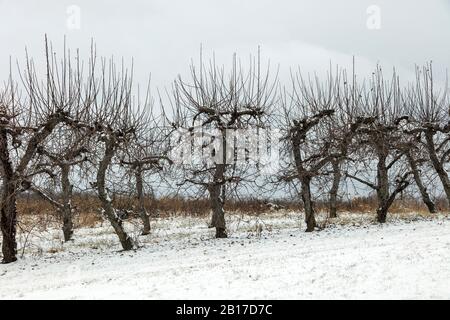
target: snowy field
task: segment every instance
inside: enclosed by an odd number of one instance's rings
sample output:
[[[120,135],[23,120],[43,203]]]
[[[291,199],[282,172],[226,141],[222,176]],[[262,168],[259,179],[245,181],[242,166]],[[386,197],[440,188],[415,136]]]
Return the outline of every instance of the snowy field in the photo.
[[[332,299],[340,298],[383,299],[450,298],[450,220],[448,216],[440,216],[430,219],[412,216],[408,219],[391,218],[386,225],[378,225],[371,222],[372,217],[363,214],[345,215],[320,232],[305,234],[299,214],[286,212],[263,215],[258,218],[235,215],[229,218],[230,239],[212,240],[213,231],[207,228],[205,219],[187,218],[167,218],[154,221],[152,236],[139,237],[140,249],[132,252],[120,252],[117,240],[106,225],[76,230],[74,242],[62,244],[59,230],[36,230],[20,237],[24,255],[16,264],[0,265],[0,299],[80,299],[84,298],[145,299]],[[130,226],[132,235],[137,236],[137,231]]]

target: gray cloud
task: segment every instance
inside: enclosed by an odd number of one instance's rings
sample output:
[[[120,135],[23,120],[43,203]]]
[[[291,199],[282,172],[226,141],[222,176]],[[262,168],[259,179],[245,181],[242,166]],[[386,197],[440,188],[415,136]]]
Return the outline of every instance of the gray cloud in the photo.
[[[322,0],[315,1],[297,0],[253,0],[241,1],[235,0],[221,1],[215,0],[89,1],[85,0],[61,1],[22,1],[2,0],[0,4],[0,72],[6,77],[9,55],[23,58],[25,44],[33,56],[42,56],[44,32],[61,48],[63,36],[67,36],[69,47],[79,47],[83,53],[88,51],[91,36],[96,40],[100,55],[112,55],[129,59],[134,56],[137,80],[143,81],[151,71],[154,86],[164,87],[179,73],[185,73],[192,58],[197,59],[200,43],[204,46],[206,56],[216,53],[217,60],[224,63],[230,60],[232,52],[236,52],[243,58],[256,51],[257,46],[262,45],[263,58],[270,58],[273,64],[281,64],[283,76],[287,76],[290,66],[299,66],[306,71],[325,70],[330,63],[351,66],[352,56],[356,57],[359,74],[369,73],[378,61],[386,68],[397,67],[405,79],[411,78],[415,63],[421,64],[433,59],[438,77],[443,81],[445,68],[450,67],[450,6],[448,0],[413,1],[399,0],[348,0],[344,1]],[[378,5],[381,10],[381,30],[370,30],[366,27],[367,15],[366,10],[371,5]],[[81,30],[69,30],[66,26],[68,15],[66,11],[69,5],[78,5],[81,10]]]

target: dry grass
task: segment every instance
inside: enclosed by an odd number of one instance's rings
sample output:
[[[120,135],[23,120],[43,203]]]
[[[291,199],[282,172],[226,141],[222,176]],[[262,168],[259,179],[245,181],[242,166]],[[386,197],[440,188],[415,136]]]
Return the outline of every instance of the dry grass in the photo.
[[[180,216],[207,217],[210,213],[209,201],[205,199],[189,199],[178,197],[166,197],[154,200],[148,197],[145,201],[145,205],[149,213],[154,217],[171,217]],[[60,220],[54,209],[48,202],[30,195],[19,199],[18,204],[19,217],[21,222],[25,222],[31,218],[45,228],[50,225],[58,224]],[[75,220],[75,227],[92,227],[103,221],[99,210],[100,204],[97,198],[91,194],[79,194],[73,197],[73,203],[76,209]],[[226,204],[225,209],[228,214],[240,213],[257,216],[269,210],[268,200],[248,199],[239,201],[229,200]],[[372,197],[359,197],[352,200],[339,203],[338,210],[342,212],[359,213],[374,213],[376,209],[376,199]],[[413,212],[425,215],[429,214],[427,209],[420,200],[408,198],[395,201],[389,212],[398,215],[407,214]],[[135,211],[136,205],[135,198],[118,197],[113,200],[117,209]],[[298,202],[290,201],[271,201],[284,209],[291,211],[298,211],[303,210]],[[318,212],[327,212],[327,203],[317,201],[316,206]],[[439,200],[436,205],[440,211],[448,210],[444,200]]]
[[[369,197],[358,197],[354,198],[350,201],[342,202],[338,205],[338,210],[342,211],[353,212],[361,212],[366,213],[375,212],[377,207],[377,201],[375,196],[371,196]],[[427,215],[429,213],[427,208],[421,200],[419,199],[408,197],[403,198],[395,200],[393,204],[389,210],[390,213],[399,214],[411,213],[412,212],[419,213]],[[435,200],[436,208],[440,211],[447,211],[448,207],[444,198],[440,198]]]
[[[39,256],[46,253],[52,254],[64,251],[67,245],[63,240],[60,219],[51,206],[41,199],[33,197],[22,197],[18,203],[19,215],[19,224],[18,238],[20,255],[31,254]],[[288,228],[305,229],[303,212],[297,203],[285,201],[276,203],[283,207],[279,210],[271,210],[263,200],[247,200],[245,201],[228,201],[226,208],[226,218],[229,235],[240,232],[245,232],[250,237],[260,237],[262,233],[275,231]],[[204,233],[210,213],[208,200],[199,200],[176,198],[164,198],[153,201],[146,199],[146,204],[153,214],[152,223],[153,234],[162,237],[190,237],[194,234]],[[109,223],[105,223],[99,212],[99,203],[94,195],[76,195],[73,202],[77,209],[74,221],[78,239],[76,244],[78,248],[84,247],[94,249],[117,246],[117,242]],[[317,202],[317,218],[318,227],[322,229],[337,225],[350,226],[363,226],[376,223],[375,214],[376,199],[371,198],[356,198],[351,202],[343,202],[339,204],[339,213],[337,218],[329,218],[326,202]],[[389,222],[441,218],[447,214],[432,215],[427,212],[420,202],[413,199],[404,199],[396,201],[388,217]],[[129,219],[125,223],[127,231],[139,245],[150,239],[140,237],[141,223],[137,216],[131,214]],[[125,198],[115,198],[115,206],[124,209],[133,210],[133,200]]]

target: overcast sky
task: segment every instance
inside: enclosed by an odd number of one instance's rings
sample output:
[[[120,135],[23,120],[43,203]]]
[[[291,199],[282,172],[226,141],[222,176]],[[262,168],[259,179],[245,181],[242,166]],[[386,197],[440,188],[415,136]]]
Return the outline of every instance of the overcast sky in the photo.
[[[234,51],[243,59],[257,53],[257,46],[261,46],[263,59],[270,59],[272,65],[281,65],[281,81],[288,81],[289,68],[300,66],[306,72],[325,72],[330,63],[350,68],[355,55],[358,75],[362,77],[370,74],[378,62],[388,71],[395,65],[405,83],[412,78],[415,64],[421,65],[433,59],[436,76],[443,82],[447,68],[450,68],[450,0],[219,0],[52,0],[0,0],[0,77],[7,78],[10,56],[23,62],[25,49],[38,61],[43,61],[44,33],[48,34],[55,47],[61,49],[65,35],[70,48],[80,48],[82,55],[87,56],[92,38],[96,41],[99,55],[121,57],[129,61],[134,57],[135,75],[141,84],[152,73],[152,88],[169,86],[179,73],[186,74],[191,59],[198,61],[200,43],[204,49],[204,56],[209,57],[215,52],[217,61],[222,64],[230,63]]]
[[[204,56],[209,56],[214,51],[220,64],[230,61],[234,51],[243,59],[257,52],[257,46],[261,45],[263,59],[270,59],[273,65],[281,64],[282,75],[288,73],[290,67],[298,66],[307,71],[326,70],[330,62],[344,66],[350,66],[353,54],[356,58],[358,74],[369,73],[379,61],[387,70],[396,65],[403,79],[410,79],[416,63],[421,65],[432,59],[437,73],[442,80],[446,69],[450,67],[450,0],[341,0],[225,0],[152,0],[148,1],[130,0],[126,1],[96,0],[70,1],[52,0],[0,0],[0,70],[5,77],[10,55],[23,59],[25,45],[33,56],[42,57],[44,35],[46,32],[56,46],[61,45],[65,34],[71,48],[80,48],[82,53],[89,49],[90,38],[94,38],[100,55],[134,58],[137,79],[143,81],[151,71],[153,88],[168,86],[178,73],[186,73],[191,58],[198,59],[200,43],[204,45]],[[80,9],[79,30],[76,24],[76,11],[67,10],[74,4]],[[375,4],[380,10],[379,19],[376,11],[367,9]]]

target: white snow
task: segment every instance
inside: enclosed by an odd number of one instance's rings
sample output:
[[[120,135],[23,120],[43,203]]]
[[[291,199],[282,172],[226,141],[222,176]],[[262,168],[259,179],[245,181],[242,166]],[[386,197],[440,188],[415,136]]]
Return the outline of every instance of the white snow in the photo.
[[[76,230],[74,243],[61,245],[59,230],[40,231],[38,239],[31,235],[31,244],[26,248],[24,257],[14,264],[0,265],[0,299],[22,298],[37,299],[79,299],[83,298],[148,299],[333,299],[341,298],[372,299],[387,299],[450,298],[450,219],[444,215],[431,220],[413,219],[408,221],[393,219],[383,226],[362,220],[352,225],[333,225],[319,232],[304,234],[300,215],[292,213],[277,214],[273,214],[256,218],[243,216],[230,218],[230,238],[217,240],[212,238],[213,230],[207,228],[205,219],[185,218],[159,219],[153,223],[153,234],[147,237],[139,237],[142,246],[138,251],[120,252],[117,240],[106,225],[88,229]],[[133,236],[137,234],[136,226],[128,226]]]

